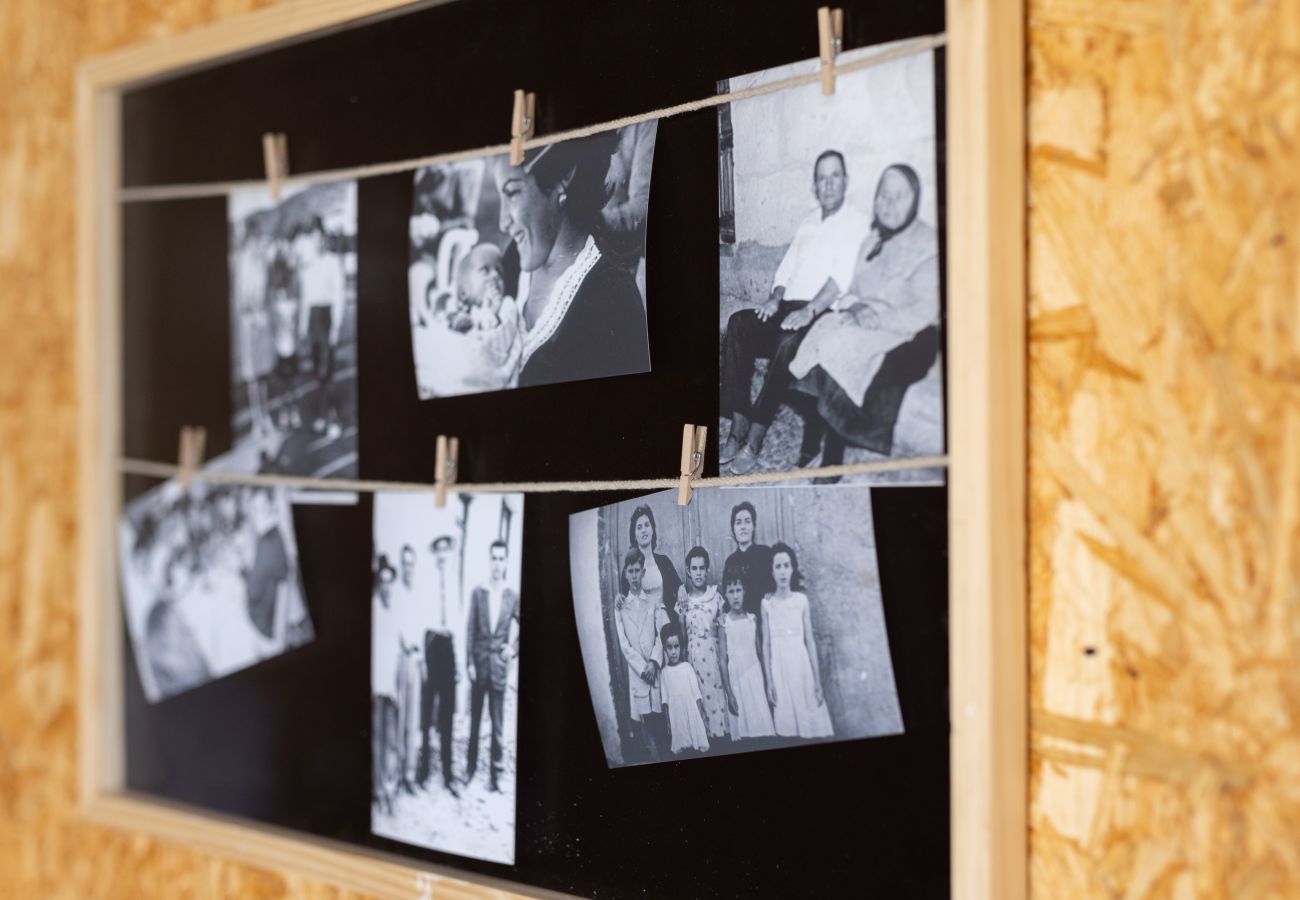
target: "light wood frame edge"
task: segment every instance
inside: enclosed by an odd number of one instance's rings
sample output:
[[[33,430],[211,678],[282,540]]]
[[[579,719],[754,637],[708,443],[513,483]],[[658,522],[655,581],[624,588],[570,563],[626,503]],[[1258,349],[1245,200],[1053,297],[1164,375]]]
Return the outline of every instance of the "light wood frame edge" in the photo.
[[[952,895],[957,900],[1018,900],[1027,896],[1027,559],[1025,350],[1026,346],[1024,0],[947,0],[947,194],[949,363],[948,367],[949,475],[949,613],[950,659]]]
[[[1026,895],[1026,772],[1025,537],[1023,5],[1019,0],[947,0],[948,244],[964,251],[949,254],[948,374],[950,471],[950,639],[952,896],[958,900],[1018,900]],[[120,388],[120,96],[126,88],[370,18],[430,5],[430,0],[290,0],[164,41],[119,51],[84,63],[77,73],[79,492],[79,798],[84,817],[97,823],[172,839],[242,862],[290,871],[376,896],[510,897],[515,890],[538,896],[559,896],[458,871],[416,866],[410,860],[126,794],[123,790],[121,631],[115,613],[115,531],[121,491],[115,463],[120,441]]]

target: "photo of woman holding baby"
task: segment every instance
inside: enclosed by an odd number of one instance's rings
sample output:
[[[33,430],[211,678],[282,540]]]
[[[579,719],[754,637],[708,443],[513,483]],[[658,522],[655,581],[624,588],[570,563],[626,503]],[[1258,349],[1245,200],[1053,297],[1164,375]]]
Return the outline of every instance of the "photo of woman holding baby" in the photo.
[[[650,370],[644,282],[644,239],[655,128],[640,126],[529,149],[520,165],[512,165],[507,155],[423,169],[416,174],[411,231],[410,293],[417,386],[422,399],[639,373]],[[456,210],[435,201],[456,184]]]

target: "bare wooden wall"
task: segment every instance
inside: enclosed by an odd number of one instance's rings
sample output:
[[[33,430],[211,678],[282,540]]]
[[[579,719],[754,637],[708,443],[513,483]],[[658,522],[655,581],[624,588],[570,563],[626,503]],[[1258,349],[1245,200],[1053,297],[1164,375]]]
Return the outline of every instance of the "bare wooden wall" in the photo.
[[[1030,363],[1032,886],[1040,897],[1300,897],[1300,312],[1300,0],[1030,0]],[[338,897],[291,875],[237,866],[169,844],[83,826],[74,813],[75,704],[73,599],[74,485],[72,71],[78,59],[264,5],[263,0],[5,0],[0,7],[0,478],[0,896]]]
[[[1031,603],[1032,883],[1042,897],[1300,897],[1300,386],[1300,4],[1293,0],[1032,0],[1029,7]]]

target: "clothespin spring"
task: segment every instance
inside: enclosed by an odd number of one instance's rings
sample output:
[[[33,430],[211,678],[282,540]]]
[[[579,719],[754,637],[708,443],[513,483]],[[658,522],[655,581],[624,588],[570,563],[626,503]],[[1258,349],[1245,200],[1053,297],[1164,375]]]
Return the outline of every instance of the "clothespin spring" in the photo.
[[[843,9],[837,8],[822,7],[817,10],[819,38],[819,54],[821,62],[821,82],[823,95],[833,95],[835,88],[835,61],[843,46]]]
[[[683,506],[688,505],[693,495],[692,483],[702,471],[708,428],[687,423],[683,429],[678,501],[678,505]]]
[[[536,93],[515,89],[512,118],[510,156],[510,165],[519,166],[524,162],[524,142],[533,137],[535,130],[535,115]]]
[[[436,442],[435,463],[435,506],[440,509],[445,507],[448,486],[456,483],[458,476],[458,438],[439,435]]]
[[[201,468],[206,440],[206,429],[201,427],[182,426],[179,436],[177,480],[183,490],[187,490],[196,472]]]

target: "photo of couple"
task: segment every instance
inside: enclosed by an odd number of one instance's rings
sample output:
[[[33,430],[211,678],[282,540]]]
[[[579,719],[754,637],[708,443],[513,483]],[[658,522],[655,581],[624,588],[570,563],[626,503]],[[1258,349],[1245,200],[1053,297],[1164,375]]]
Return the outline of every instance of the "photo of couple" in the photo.
[[[818,85],[805,85],[728,104],[719,108],[720,246],[720,399],[719,462],[725,475],[941,454],[944,448],[940,255],[933,53],[921,53],[838,75],[834,95],[823,96]],[[734,91],[815,70],[811,61],[725,81],[719,90]],[[942,473],[918,470],[870,476],[872,480],[932,480]],[[846,62],[881,50],[873,48],[841,55]]]
[[[530,149],[517,167],[505,155],[430,166],[416,171],[410,230],[409,286],[412,338],[419,397],[427,399],[650,371],[646,309],[645,240],[656,121]]]
[[[460,493],[439,510],[429,493],[380,493],[375,494],[371,648],[372,738],[372,831],[377,835],[449,853],[504,863],[514,862],[517,697],[523,497],[518,494],[472,496]]]
[[[574,514],[570,519],[570,551],[575,611],[589,685],[608,763],[618,766],[777,748],[810,742],[902,733],[902,726],[877,578],[869,487],[762,487],[698,491],[689,506],[678,507],[674,490]]]

